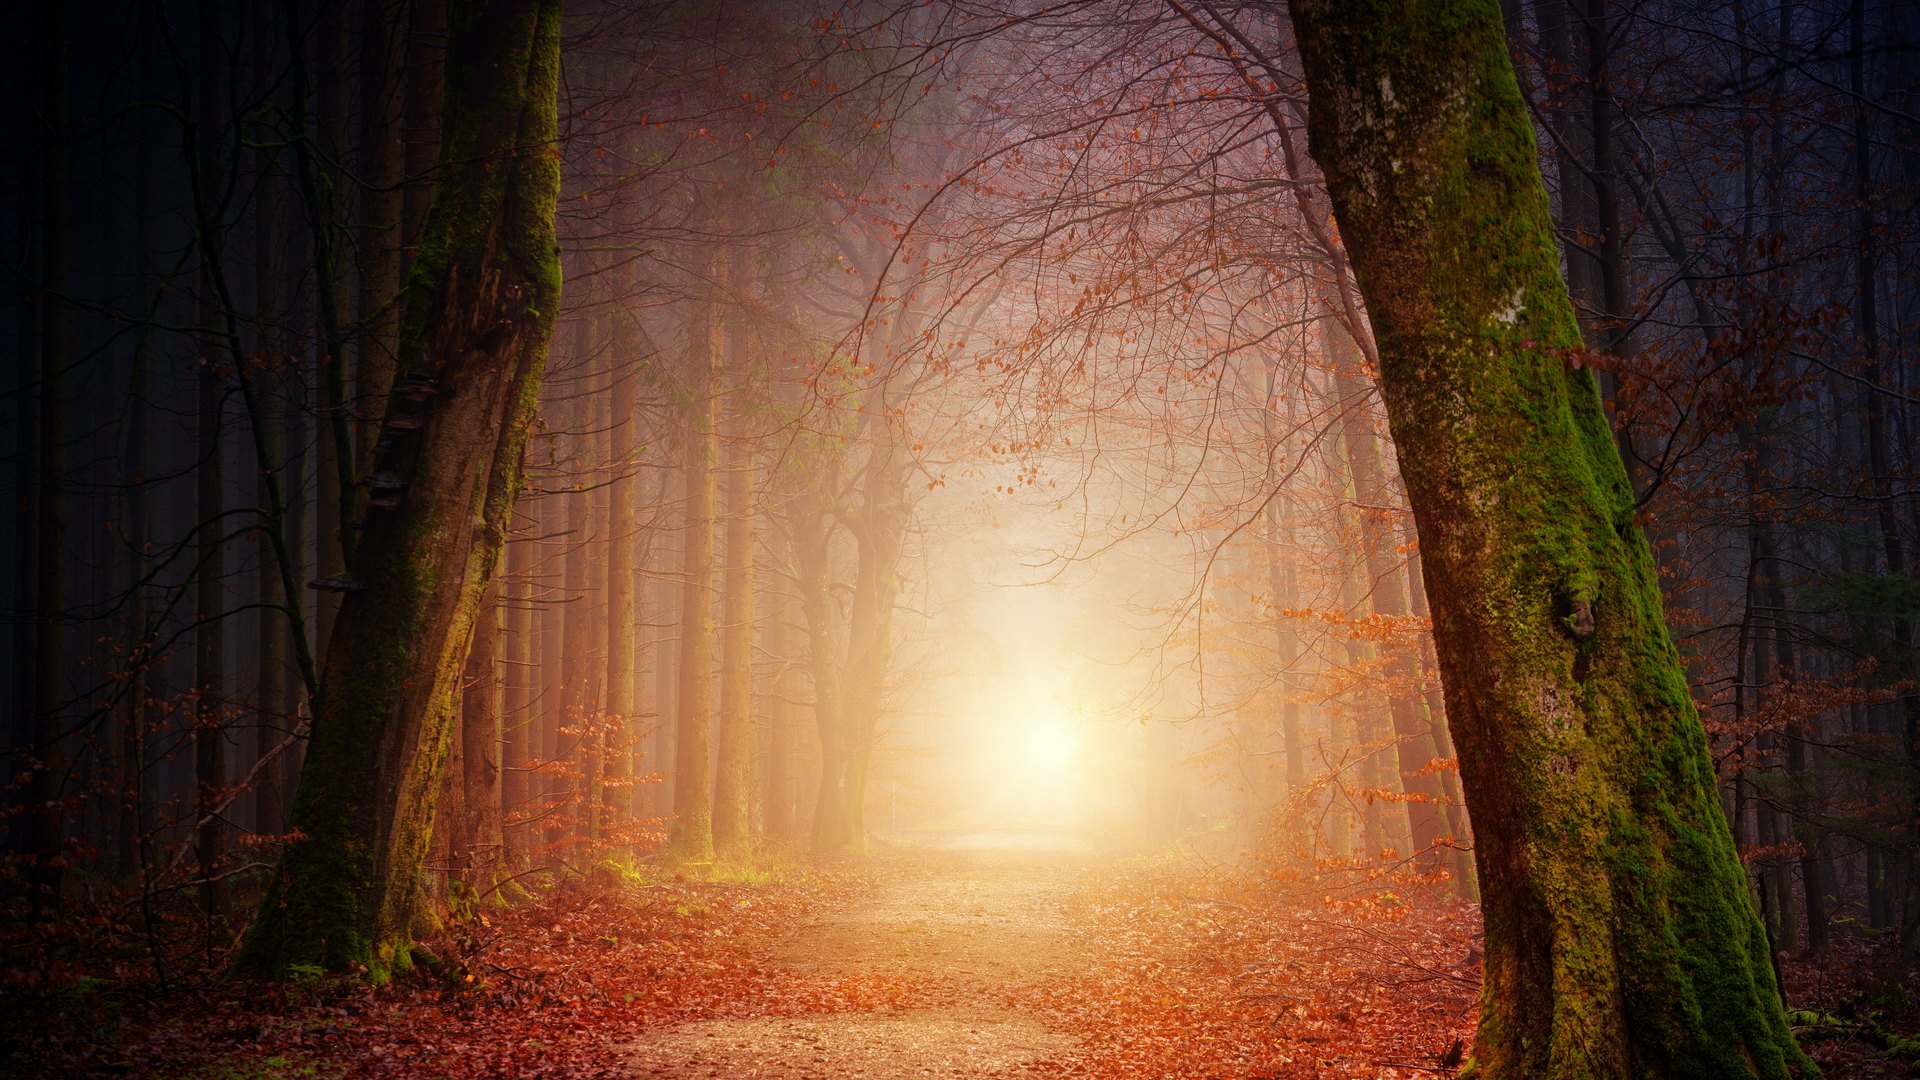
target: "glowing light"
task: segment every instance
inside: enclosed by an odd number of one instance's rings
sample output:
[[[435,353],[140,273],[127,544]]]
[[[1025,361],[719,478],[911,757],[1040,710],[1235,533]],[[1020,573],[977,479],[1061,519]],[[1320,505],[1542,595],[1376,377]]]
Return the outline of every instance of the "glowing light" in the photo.
[[[1061,774],[1070,771],[1075,764],[1078,754],[1077,741],[1073,732],[1063,719],[1051,716],[1043,716],[1036,719],[1026,732],[1026,754],[1029,768],[1037,774]]]

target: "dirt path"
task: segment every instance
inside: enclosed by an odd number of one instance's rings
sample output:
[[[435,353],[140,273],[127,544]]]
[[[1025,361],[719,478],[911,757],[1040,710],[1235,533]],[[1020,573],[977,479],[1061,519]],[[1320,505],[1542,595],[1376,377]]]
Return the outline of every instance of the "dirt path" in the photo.
[[[629,1048],[633,1075],[640,1078],[985,1077],[1020,1074],[1032,1063],[1073,1050],[1075,1040],[998,1004],[1009,988],[1070,976],[1082,968],[1084,944],[1069,913],[1074,892],[1101,861],[1067,843],[1017,834],[940,837],[891,859],[874,891],[770,944],[769,962],[823,974],[889,976],[938,987],[938,1006],[693,1022],[650,1032]]]

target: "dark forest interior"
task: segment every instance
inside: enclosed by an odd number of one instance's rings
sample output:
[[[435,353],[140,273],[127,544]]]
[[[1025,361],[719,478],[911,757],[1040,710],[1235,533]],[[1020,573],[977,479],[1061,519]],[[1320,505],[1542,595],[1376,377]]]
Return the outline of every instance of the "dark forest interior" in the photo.
[[[1920,7],[1891,0],[197,0],[103,0],[17,11],[0,147],[6,362],[0,369],[1,1063],[9,1075],[174,1077],[525,1076],[1769,1077],[1920,1076],[1920,405]]]

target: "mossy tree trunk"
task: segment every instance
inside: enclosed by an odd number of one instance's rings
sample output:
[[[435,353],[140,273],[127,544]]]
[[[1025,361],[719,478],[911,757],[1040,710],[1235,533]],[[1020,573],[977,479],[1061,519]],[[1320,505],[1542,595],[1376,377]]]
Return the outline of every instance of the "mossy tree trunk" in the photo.
[[[1485,981],[1474,1071],[1484,1077],[1781,1077],[1812,1068],[1788,1032],[1760,924],[1717,797],[1707,743],[1664,619],[1652,555],[1634,519],[1634,497],[1590,373],[1572,360],[1583,342],[1562,280],[1532,129],[1514,78],[1496,0],[1291,0],[1312,105],[1310,135],[1378,337],[1383,392],[1421,540],[1447,705],[1474,820],[1477,865],[1485,885]]]
[[[454,6],[450,28],[442,174],[411,276],[399,352],[400,371],[374,462],[376,495],[350,568],[359,585],[344,600],[329,647],[307,761],[291,815],[300,838],[289,845],[237,963],[242,971],[281,977],[297,964],[366,972],[379,980],[409,962],[407,933],[457,709],[459,684],[473,627],[489,589],[520,480],[521,452],[533,415],[561,282],[553,219],[560,175],[554,148],[560,36],[560,0],[475,0]]]

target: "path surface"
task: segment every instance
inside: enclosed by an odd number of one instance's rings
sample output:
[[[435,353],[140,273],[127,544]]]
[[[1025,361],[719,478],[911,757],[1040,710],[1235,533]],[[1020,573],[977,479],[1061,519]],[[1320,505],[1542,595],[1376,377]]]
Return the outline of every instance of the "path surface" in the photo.
[[[889,871],[871,894],[821,917],[770,946],[770,961],[825,974],[877,975],[937,983],[943,988],[940,1007],[826,1013],[796,1017],[707,1020],[651,1031],[629,1048],[633,1077],[666,1078],[985,1077],[1021,1074],[1028,1065],[1073,1049],[1075,1040],[998,1004],[1008,987],[1068,976],[1080,969],[1079,935],[1069,912],[1071,897],[1101,860],[1067,842],[1029,835],[976,833],[938,838],[890,860]]]

